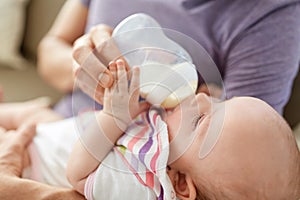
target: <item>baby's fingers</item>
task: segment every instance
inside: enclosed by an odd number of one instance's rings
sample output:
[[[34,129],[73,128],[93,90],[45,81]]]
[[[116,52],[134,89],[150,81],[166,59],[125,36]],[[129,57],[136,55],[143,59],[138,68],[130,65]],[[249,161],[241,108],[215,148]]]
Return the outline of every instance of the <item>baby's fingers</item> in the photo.
[[[109,69],[112,75],[114,81],[113,85],[109,88],[105,88],[104,95],[104,107],[108,106],[108,104],[111,104],[111,99],[114,92],[116,92],[116,88],[117,80],[116,72],[117,68],[116,67],[116,63],[114,62],[110,62],[109,65]]]
[[[128,84],[127,73],[125,69],[125,64],[123,60],[117,60],[117,80],[118,78],[117,86],[119,90],[119,91],[123,91],[124,93],[124,91],[128,92]]]
[[[129,91],[132,96],[132,98],[134,101],[138,101],[139,99],[139,95],[140,79],[140,70],[137,66],[133,67],[132,72],[132,76],[130,84],[130,88]]]
[[[116,62],[113,61],[109,63],[109,69],[113,77],[114,81],[114,86],[117,82],[117,67]]]

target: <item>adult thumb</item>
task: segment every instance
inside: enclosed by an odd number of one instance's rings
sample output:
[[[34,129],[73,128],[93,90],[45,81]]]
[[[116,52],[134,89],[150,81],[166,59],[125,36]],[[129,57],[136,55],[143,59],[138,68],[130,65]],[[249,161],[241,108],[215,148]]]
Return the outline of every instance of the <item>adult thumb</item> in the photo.
[[[26,148],[30,142],[31,142],[34,137],[36,133],[36,124],[24,124],[17,130],[18,134],[16,135],[16,139],[22,147]]]

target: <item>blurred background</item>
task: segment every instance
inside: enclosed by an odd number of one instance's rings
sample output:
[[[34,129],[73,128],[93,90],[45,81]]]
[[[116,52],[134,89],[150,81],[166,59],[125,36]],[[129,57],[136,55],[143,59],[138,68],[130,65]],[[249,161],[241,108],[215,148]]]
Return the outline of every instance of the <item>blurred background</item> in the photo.
[[[51,87],[38,76],[36,69],[36,57],[37,47],[41,39],[48,31],[65,0],[1,0],[0,3],[0,84],[4,91],[4,102],[17,101],[22,101],[41,96],[50,96],[53,102],[55,102],[63,95]]]
[[[57,102],[62,95],[43,81],[36,72],[36,57],[37,47],[39,42],[49,29],[65,0],[1,0],[0,3],[0,85],[4,91],[4,101],[7,102],[28,100],[36,97],[45,96],[51,97],[53,103]],[[300,135],[300,74],[298,74],[293,87],[291,99],[285,109],[284,116],[293,129]]]

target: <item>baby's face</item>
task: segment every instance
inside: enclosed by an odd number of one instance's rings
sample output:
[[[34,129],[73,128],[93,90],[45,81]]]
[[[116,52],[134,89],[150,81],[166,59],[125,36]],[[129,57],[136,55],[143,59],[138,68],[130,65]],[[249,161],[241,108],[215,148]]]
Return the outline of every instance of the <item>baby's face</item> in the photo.
[[[242,195],[263,195],[275,189],[278,194],[284,193],[286,184],[285,180],[288,175],[285,169],[289,159],[289,153],[286,147],[286,143],[282,142],[283,132],[288,133],[290,130],[282,121],[281,117],[272,109],[266,104],[258,100],[251,98],[235,98],[222,103],[213,103],[209,98],[204,95],[196,95],[197,101],[200,106],[196,106],[189,102],[181,105],[182,109],[177,108],[167,119],[170,137],[170,154],[169,165],[171,168],[169,175],[174,184],[176,184],[176,177],[189,177],[196,188],[200,180],[214,188],[220,188],[234,199],[242,199],[229,191],[237,191]],[[202,147],[206,142],[207,137],[214,138],[215,142],[208,142],[210,147],[207,148],[205,156],[201,156]],[[194,120],[197,114],[203,115],[202,120],[195,122]],[[286,127],[281,131],[278,127]],[[176,173],[182,174],[180,176],[176,176]],[[277,184],[281,182],[282,187]],[[180,122],[184,119],[184,123]],[[214,128],[217,124],[218,128]]]
[[[193,146],[198,148],[198,156],[201,158],[206,156],[212,149],[218,139],[218,138],[224,117],[224,103],[217,103],[212,101],[214,100],[203,93],[191,96],[185,100],[178,106],[174,110],[174,111],[167,115],[166,122],[168,126],[169,137],[170,141],[170,153],[169,164],[176,160],[184,154],[186,154],[186,150]],[[209,128],[211,134],[207,135],[207,133]],[[217,123],[214,122],[218,119]],[[214,124],[214,126],[210,125]]]

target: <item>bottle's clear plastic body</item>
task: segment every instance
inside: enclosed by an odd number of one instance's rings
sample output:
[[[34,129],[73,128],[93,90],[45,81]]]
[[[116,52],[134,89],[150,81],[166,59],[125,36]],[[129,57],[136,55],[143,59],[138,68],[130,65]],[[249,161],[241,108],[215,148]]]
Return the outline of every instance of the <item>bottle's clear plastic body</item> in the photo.
[[[122,54],[122,55],[130,66],[139,66],[141,71],[140,80],[140,87],[141,95],[149,102],[154,105],[159,105],[166,108],[171,108],[176,106],[181,101],[188,96],[194,93],[198,84],[197,72],[189,54],[185,49],[165,35],[164,31],[157,22],[151,17],[143,13],[139,13],[130,16],[123,20],[115,29],[112,36],[115,44]]]

